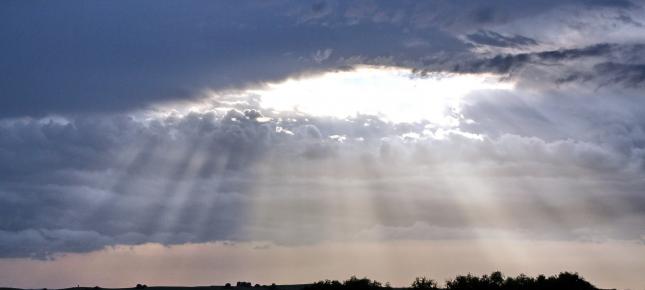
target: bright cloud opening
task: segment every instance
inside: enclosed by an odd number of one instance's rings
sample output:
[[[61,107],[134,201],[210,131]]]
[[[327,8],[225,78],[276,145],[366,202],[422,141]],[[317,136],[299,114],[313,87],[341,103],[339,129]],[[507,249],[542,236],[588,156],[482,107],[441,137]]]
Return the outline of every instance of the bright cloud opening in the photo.
[[[461,109],[462,99],[472,92],[482,90],[506,90],[514,88],[512,83],[502,82],[490,75],[455,74],[436,73],[421,77],[409,69],[390,67],[363,66],[353,70],[330,72],[306,78],[292,79],[279,83],[268,84],[265,88],[248,91],[261,97],[261,106],[265,109],[280,111],[296,111],[315,116],[328,116],[342,118],[363,114],[376,115],[394,123],[426,121],[442,126],[455,126]]]

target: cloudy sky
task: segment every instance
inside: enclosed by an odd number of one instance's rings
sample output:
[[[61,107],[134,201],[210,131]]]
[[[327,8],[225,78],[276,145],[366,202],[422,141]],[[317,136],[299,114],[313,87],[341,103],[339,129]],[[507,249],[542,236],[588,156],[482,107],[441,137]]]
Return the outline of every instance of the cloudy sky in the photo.
[[[127,286],[142,282],[152,285],[207,285],[246,280],[262,283],[302,283],[327,278],[342,279],[354,274],[405,285],[422,274],[440,280],[469,272],[481,274],[496,270],[515,275],[577,271],[599,287],[645,290],[645,67],[645,2],[623,0],[279,1],[116,1],[2,1],[0,10],[0,284],[14,287]]]

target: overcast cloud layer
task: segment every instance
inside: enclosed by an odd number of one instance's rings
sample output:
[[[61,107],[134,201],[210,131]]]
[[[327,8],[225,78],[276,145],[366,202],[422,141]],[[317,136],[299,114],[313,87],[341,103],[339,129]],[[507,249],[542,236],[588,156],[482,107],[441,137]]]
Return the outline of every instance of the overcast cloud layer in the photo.
[[[87,252],[110,246],[149,243],[175,244],[215,241],[267,241],[286,246],[332,241],[495,239],[591,241],[621,240],[642,243],[645,239],[645,54],[645,8],[638,1],[455,1],[297,1],[253,2],[195,1],[181,4],[163,1],[113,2],[4,2],[0,11],[0,205],[0,257],[52,258],[56,253]],[[419,77],[432,77],[434,73],[491,75],[514,84],[513,90],[480,89],[464,97],[460,111],[451,113],[454,124],[443,127],[428,121],[392,123],[379,116],[357,114],[351,117],[313,116],[300,112],[276,112],[261,106],[261,96],[245,92],[291,77],[307,77],[324,71],[350,70],[359,65],[396,66],[407,68]],[[184,109],[198,102],[200,110]]]

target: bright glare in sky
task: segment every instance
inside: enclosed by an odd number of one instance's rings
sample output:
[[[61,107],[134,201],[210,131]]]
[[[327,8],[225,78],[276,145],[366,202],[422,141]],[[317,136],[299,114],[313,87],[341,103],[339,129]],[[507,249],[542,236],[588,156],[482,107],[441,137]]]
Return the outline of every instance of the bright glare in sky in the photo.
[[[261,97],[262,108],[280,111],[297,111],[316,116],[328,116],[342,118],[363,114],[376,115],[395,123],[420,121],[424,120],[439,125],[450,125],[455,121],[451,114],[460,112],[462,98],[472,92],[479,90],[504,90],[512,88],[512,84],[500,82],[491,77],[480,75],[437,74],[421,77],[412,73],[409,69],[365,66],[349,71],[330,72],[311,77],[296,79],[290,79],[285,82],[270,84],[265,88],[251,91]]]

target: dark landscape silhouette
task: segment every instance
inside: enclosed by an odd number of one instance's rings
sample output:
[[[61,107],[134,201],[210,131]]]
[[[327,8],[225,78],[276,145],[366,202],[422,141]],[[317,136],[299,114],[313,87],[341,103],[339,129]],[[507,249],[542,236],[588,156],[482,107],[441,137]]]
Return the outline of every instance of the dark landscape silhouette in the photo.
[[[377,290],[400,289],[439,290],[547,290],[601,290],[587,281],[577,273],[565,272],[550,276],[540,275],[533,277],[522,274],[514,277],[506,276],[498,271],[479,276],[471,274],[459,275],[452,279],[445,280],[443,284],[437,280],[423,276],[415,278],[408,287],[392,287],[389,282],[382,282],[365,277],[361,278],[353,276],[344,281],[332,280],[322,280],[309,284],[277,285],[273,283],[269,285],[263,285],[246,281],[237,281],[234,286],[230,283],[220,286],[197,286],[193,287],[171,286],[150,286],[140,283],[131,288],[103,288],[99,286],[87,287],[73,287],[64,289],[151,289],[164,290],[203,289],[246,289],[251,288],[277,290]],[[0,288],[0,290],[8,290],[20,288]],[[48,290],[46,287],[41,290]]]

